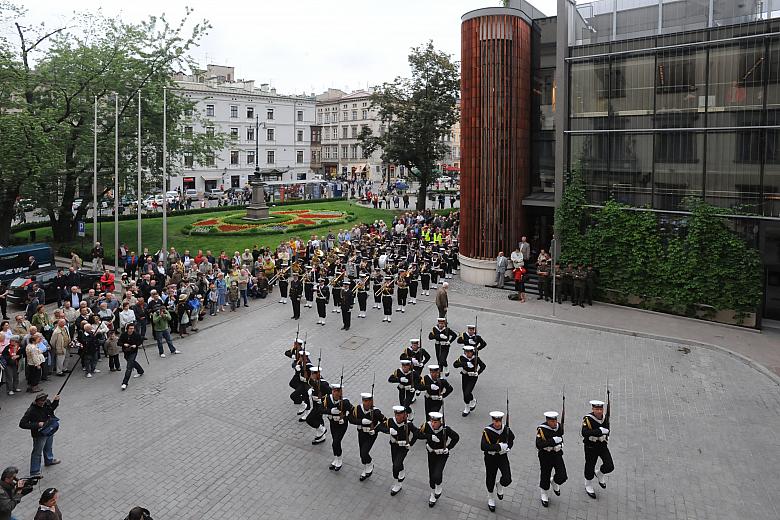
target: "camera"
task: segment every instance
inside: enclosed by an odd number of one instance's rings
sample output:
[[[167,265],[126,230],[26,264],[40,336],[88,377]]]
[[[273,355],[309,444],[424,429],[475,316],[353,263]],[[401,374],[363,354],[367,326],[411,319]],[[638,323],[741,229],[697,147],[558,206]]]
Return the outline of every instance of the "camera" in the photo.
[[[21,496],[25,496],[33,491],[34,488],[38,483],[42,477],[40,476],[31,476],[18,479],[18,481],[23,481],[24,485],[20,488],[19,493]]]

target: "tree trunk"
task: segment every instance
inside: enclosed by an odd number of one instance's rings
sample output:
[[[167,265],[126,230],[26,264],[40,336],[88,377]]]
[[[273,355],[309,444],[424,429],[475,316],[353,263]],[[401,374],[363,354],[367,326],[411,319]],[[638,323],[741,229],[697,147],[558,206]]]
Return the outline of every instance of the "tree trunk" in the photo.
[[[14,205],[4,204],[0,208],[0,245],[5,246],[9,245],[10,242],[11,228],[14,216]]]
[[[71,241],[75,239],[75,228],[72,213],[69,215],[63,215],[61,211],[58,219],[51,221],[51,225],[53,234],[53,241],[60,243]]]
[[[420,168],[420,185],[418,191],[416,206],[416,210],[421,211],[425,209],[427,196],[428,181],[430,173],[428,171],[424,171]]]

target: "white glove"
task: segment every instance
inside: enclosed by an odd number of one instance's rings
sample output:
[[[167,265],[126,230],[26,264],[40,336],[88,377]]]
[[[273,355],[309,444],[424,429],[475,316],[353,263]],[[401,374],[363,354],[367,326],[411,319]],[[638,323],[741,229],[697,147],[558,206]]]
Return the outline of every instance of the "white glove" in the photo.
[[[301,370],[301,366],[299,365],[295,365],[295,370],[296,372],[300,372]]]
[[[474,367],[473,363],[469,362],[466,363],[467,368],[472,368]]]
[[[431,436],[430,440],[433,442],[440,442],[440,440],[438,436],[434,434],[434,435]]]
[[[389,430],[389,434],[393,436],[395,436],[399,433],[394,428],[390,428]]]
[[[562,442],[562,438],[557,436],[555,436],[554,438],[553,436],[553,441],[557,444],[563,443]]]
[[[416,359],[418,358],[412,358],[412,362],[413,366],[420,366],[420,362]]]
[[[499,444],[501,451],[507,451],[508,447],[508,444],[506,443],[499,443]]]
[[[440,340],[446,340],[448,339],[447,335],[443,334],[440,334],[439,337]]]
[[[339,415],[340,413],[340,412],[339,408],[335,407],[333,407],[332,409],[331,407],[330,413],[333,415]]]
[[[429,387],[434,391],[438,391],[439,390],[439,386],[435,384],[433,384]]]
[[[404,377],[401,377],[400,379],[399,377],[399,381],[404,384],[408,383],[408,378]]]
[[[363,418],[361,422],[363,424],[361,425],[367,426],[371,425],[371,420],[367,419],[368,418]]]
[[[448,454],[449,452],[448,447],[447,449],[446,447],[441,450],[440,451],[441,454]]]
[[[600,427],[600,432],[601,430],[602,435],[607,435],[609,434],[609,430],[608,428]]]

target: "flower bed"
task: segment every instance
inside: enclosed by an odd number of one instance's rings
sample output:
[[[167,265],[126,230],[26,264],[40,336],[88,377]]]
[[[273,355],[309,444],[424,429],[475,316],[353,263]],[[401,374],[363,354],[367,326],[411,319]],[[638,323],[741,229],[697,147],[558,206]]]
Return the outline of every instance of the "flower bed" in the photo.
[[[289,210],[285,211],[270,211],[269,220],[261,222],[251,222],[241,220],[245,213],[235,213],[215,218],[195,222],[184,229],[187,234],[238,235],[269,234],[290,231],[294,231],[334,224],[344,223],[354,220],[354,216],[342,211],[306,210]]]

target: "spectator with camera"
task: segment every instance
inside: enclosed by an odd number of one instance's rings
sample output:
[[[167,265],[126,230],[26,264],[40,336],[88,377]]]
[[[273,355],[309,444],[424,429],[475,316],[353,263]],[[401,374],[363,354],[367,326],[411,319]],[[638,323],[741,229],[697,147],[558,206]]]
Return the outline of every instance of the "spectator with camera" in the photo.
[[[53,437],[59,426],[59,421],[54,413],[60,402],[60,396],[56,394],[51,402],[46,393],[42,392],[36,395],[35,400],[26,411],[19,424],[20,428],[30,430],[33,442],[33,447],[31,455],[30,474],[36,476],[41,476],[41,455],[43,455],[45,466],[60,464],[60,460],[55,458],[53,452]]]
[[[0,480],[0,520],[16,520],[12,513],[23,497],[31,492],[37,480],[25,479],[18,479],[17,475],[19,471],[16,467],[10,466],[3,470]]]

